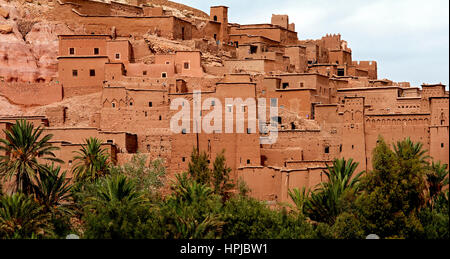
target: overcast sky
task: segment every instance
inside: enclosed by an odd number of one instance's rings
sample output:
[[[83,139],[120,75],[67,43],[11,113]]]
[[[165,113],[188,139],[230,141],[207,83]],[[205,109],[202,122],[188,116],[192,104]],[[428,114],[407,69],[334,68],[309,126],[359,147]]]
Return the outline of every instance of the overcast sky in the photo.
[[[215,5],[225,5],[229,7],[229,21],[243,24],[256,23],[270,23],[271,14],[288,14],[291,22],[295,23],[299,39],[317,39],[328,33],[333,34],[341,33],[343,39],[347,41],[353,52],[353,60],[376,60],[378,64],[378,72],[379,78],[387,78],[397,82],[408,81],[414,86],[419,86],[423,83],[449,83],[449,0],[443,0],[300,0],[175,0],[209,13],[209,7]]]

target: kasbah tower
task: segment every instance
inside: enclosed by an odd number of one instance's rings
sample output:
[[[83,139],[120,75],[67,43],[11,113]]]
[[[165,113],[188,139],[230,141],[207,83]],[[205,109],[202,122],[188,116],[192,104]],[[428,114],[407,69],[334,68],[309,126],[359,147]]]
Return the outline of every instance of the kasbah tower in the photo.
[[[232,179],[243,179],[252,190],[251,195],[262,200],[287,203],[289,189],[315,186],[325,179],[324,170],[336,158],[352,158],[359,163],[358,171],[371,170],[372,153],[380,135],[390,144],[409,137],[415,142],[421,142],[434,160],[449,164],[449,93],[443,84],[424,84],[420,86],[378,78],[376,61],[355,61],[348,43],[338,34],[330,34],[316,40],[301,40],[287,15],[272,15],[270,24],[236,24],[228,19],[228,6],[212,6],[209,14],[179,3],[163,0],[96,1],[92,0],[0,0],[0,138],[5,138],[3,130],[11,127],[19,118],[45,127],[45,134],[53,134],[52,144],[60,148],[56,155],[64,161],[63,169],[71,170],[73,151],[77,151],[88,137],[98,137],[117,164],[125,164],[136,153],[145,154],[149,160],[163,158],[170,177],[187,169],[193,148],[198,147],[212,161],[224,148],[227,165],[232,168]],[[203,99],[216,98],[225,104],[225,98],[278,99],[278,140],[272,144],[260,144],[260,130],[232,134],[221,131],[193,133],[192,129],[174,133],[170,128],[170,120],[178,111],[169,109],[174,99],[183,98],[193,105],[194,91],[200,91]],[[248,115],[248,109],[234,106]]]

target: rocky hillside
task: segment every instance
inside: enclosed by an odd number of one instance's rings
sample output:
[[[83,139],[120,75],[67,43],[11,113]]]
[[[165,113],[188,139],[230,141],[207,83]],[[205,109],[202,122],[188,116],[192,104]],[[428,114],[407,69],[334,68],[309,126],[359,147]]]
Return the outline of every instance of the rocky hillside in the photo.
[[[46,21],[44,14],[48,11],[50,7],[46,1],[16,0],[12,1],[0,0],[0,76],[6,81],[32,82],[43,81],[49,81],[56,76],[57,69],[56,64],[56,59],[58,47],[58,34],[70,34],[75,33],[63,23],[53,22]]]

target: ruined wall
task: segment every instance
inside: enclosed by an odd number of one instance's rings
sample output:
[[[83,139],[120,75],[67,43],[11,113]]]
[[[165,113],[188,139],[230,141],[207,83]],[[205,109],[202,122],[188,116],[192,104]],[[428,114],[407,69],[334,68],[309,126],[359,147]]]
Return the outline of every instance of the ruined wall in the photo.
[[[172,16],[145,17],[127,16],[115,16],[91,14],[87,14],[77,11],[73,11],[71,5],[61,5],[57,4],[53,14],[56,19],[65,20],[69,20],[77,23],[84,27],[86,34],[111,34],[113,28],[115,28],[115,32],[118,37],[121,36],[128,37],[131,35],[141,37],[149,32],[158,34],[160,36],[171,39],[192,39],[192,24],[179,18]]]
[[[11,103],[21,105],[28,106],[47,105],[53,103],[58,102],[62,100],[63,96],[62,86],[60,84],[52,83],[51,84],[45,83],[6,83],[0,82],[0,95],[1,95],[8,99]]]

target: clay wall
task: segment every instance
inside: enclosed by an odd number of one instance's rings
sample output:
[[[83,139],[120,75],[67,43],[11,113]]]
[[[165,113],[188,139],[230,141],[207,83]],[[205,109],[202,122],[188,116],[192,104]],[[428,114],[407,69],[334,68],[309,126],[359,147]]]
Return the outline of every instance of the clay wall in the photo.
[[[111,62],[121,63],[128,64],[132,59],[132,48],[130,42],[127,40],[116,40],[112,41],[107,41],[106,44],[107,50],[106,54]]]
[[[62,85],[55,83],[8,83],[0,82],[0,95],[8,99],[11,103],[19,105],[30,106],[46,105],[61,101],[63,97]]]
[[[281,27],[285,29],[289,29],[289,16],[287,15],[277,15],[273,14],[272,16],[271,23],[272,25],[276,25]]]
[[[368,75],[369,79],[373,79],[374,80],[378,78],[378,74],[377,63],[376,61],[353,61],[353,65],[355,65],[357,69],[366,70],[368,71]]]
[[[246,26],[241,26],[237,28],[232,27],[230,33],[231,34],[246,34],[265,37],[273,41],[279,42],[282,44],[296,44],[298,40],[296,32],[289,31],[289,30],[278,27],[272,27],[272,25],[248,25]]]
[[[347,64],[351,65],[352,63],[352,56],[351,52],[346,51],[342,50],[330,50],[329,53],[329,59],[330,63],[343,65]]]
[[[59,56],[107,56],[107,40],[110,39],[110,36],[104,35],[60,35],[59,38]],[[69,53],[71,48],[73,49],[73,54]],[[95,49],[98,49],[98,54],[94,53]]]
[[[70,20],[84,26],[86,34],[110,34],[114,27],[117,37],[128,37],[133,35],[141,37],[147,33],[155,33],[160,36],[171,39],[183,39],[188,40],[192,39],[192,29],[194,25],[177,17],[171,16],[146,17],[126,16],[115,16],[91,14],[87,14],[76,11],[72,11],[72,7],[68,5],[55,5],[56,8],[53,13],[56,18],[62,20]]]
[[[47,127],[49,126],[49,122],[47,118],[43,116],[16,116],[3,116],[5,117],[0,117],[0,123],[6,123],[15,124],[17,120],[26,120],[27,122],[32,124],[35,128],[38,127]]]
[[[398,109],[397,100],[399,93],[399,89],[396,87],[382,87],[378,88],[363,88],[343,89],[339,89],[338,92],[339,102],[341,102],[345,96],[354,97],[356,96],[365,98],[365,104],[371,106],[370,112],[389,112]]]
[[[105,79],[105,65],[108,61],[107,57],[99,56],[101,57],[82,58],[84,57],[60,57],[58,66],[59,80],[64,89],[64,97],[71,97],[77,95],[81,95],[101,91],[102,84]]]
[[[307,72],[308,65],[307,64],[306,47],[296,46],[294,47],[289,47],[285,49],[285,55],[289,57],[290,61],[290,65],[291,64],[295,66],[295,71],[298,73],[303,73]]]
[[[410,137],[413,142],[422,142],[424,150],[430,150],[430,136],[428,132],[430,124],[430,114],[401,114],[397,115],[393,114],[394,115],[367,115],[365,119],[366,152],[368,159],[368,169],[372,169],[372,161],[370,161],[372,157],[373,151],[377,144],[378,136],[383,136],[385,140],[388,144],[393,144],[406,138]]]
[[[5,131],[8,131],[12,128],[10,127],[14,124],[8,122],[2,121],[0,121],[0,139],[6,139],[6,136]],[[6,155],[6,152],[2,150],[0,150],[0,156],[2,156]]]
[[[228,7],[224,6],[212,6],[210,10],[210,19],[215,22],[219,22],[220,24],[220,28],[219,33],[215,39],[223,43],[228,43],[229,39],[228,22]]]
[[[343,123],[342,128],[342,146],[340,146],[341,151],[342,149],[341,155],[343,158],[348,159],[353,158],[355,162],[359,163],[358,169],[361,171],[367,169],[366,155],[365,120],[365,97],[346,97],[344,100],[343,112],[342,119]]]
[[[54,151],[55,156],[62,160],[64,164],[60,164],[62,171],[68,170],[66,175],[68,179],[72,179],[73,177],[72,169],[75,163],[74,158],[77,154],[75,153],[81,149],[82,145],[78,144],[73,144],[66,142],[51,142],[52,145],[61,149]],[[117,155],[116,146],[112,144],[102,144],[101,148],[106,150],[106,152],[110,157],[110,161],[117,161]]]
[[[201,52],[197,51],[178,51],[175,56],[175,60],[176,72],[182,76],[193,77],[202,77],[203,75],[203,70],[201,64]]]
[[[281,187],[282,183],[281,174],[279,169],[266,168],[260,167],[250,167],[246,168],[243,168],[238,171],[238,178],[242,180],[247,183],[248,187],[251,189],[250,196],[257,199],[268,201],[278,201],[279,197],[281,197]]]
[[[175,68],[173,64],[166,65],[164,64],[151,64],[137,63],[133,63],[128,65],[127,70],[127,76],[130,77],[138,77],[161,78],[173,78],[175,75]]]

